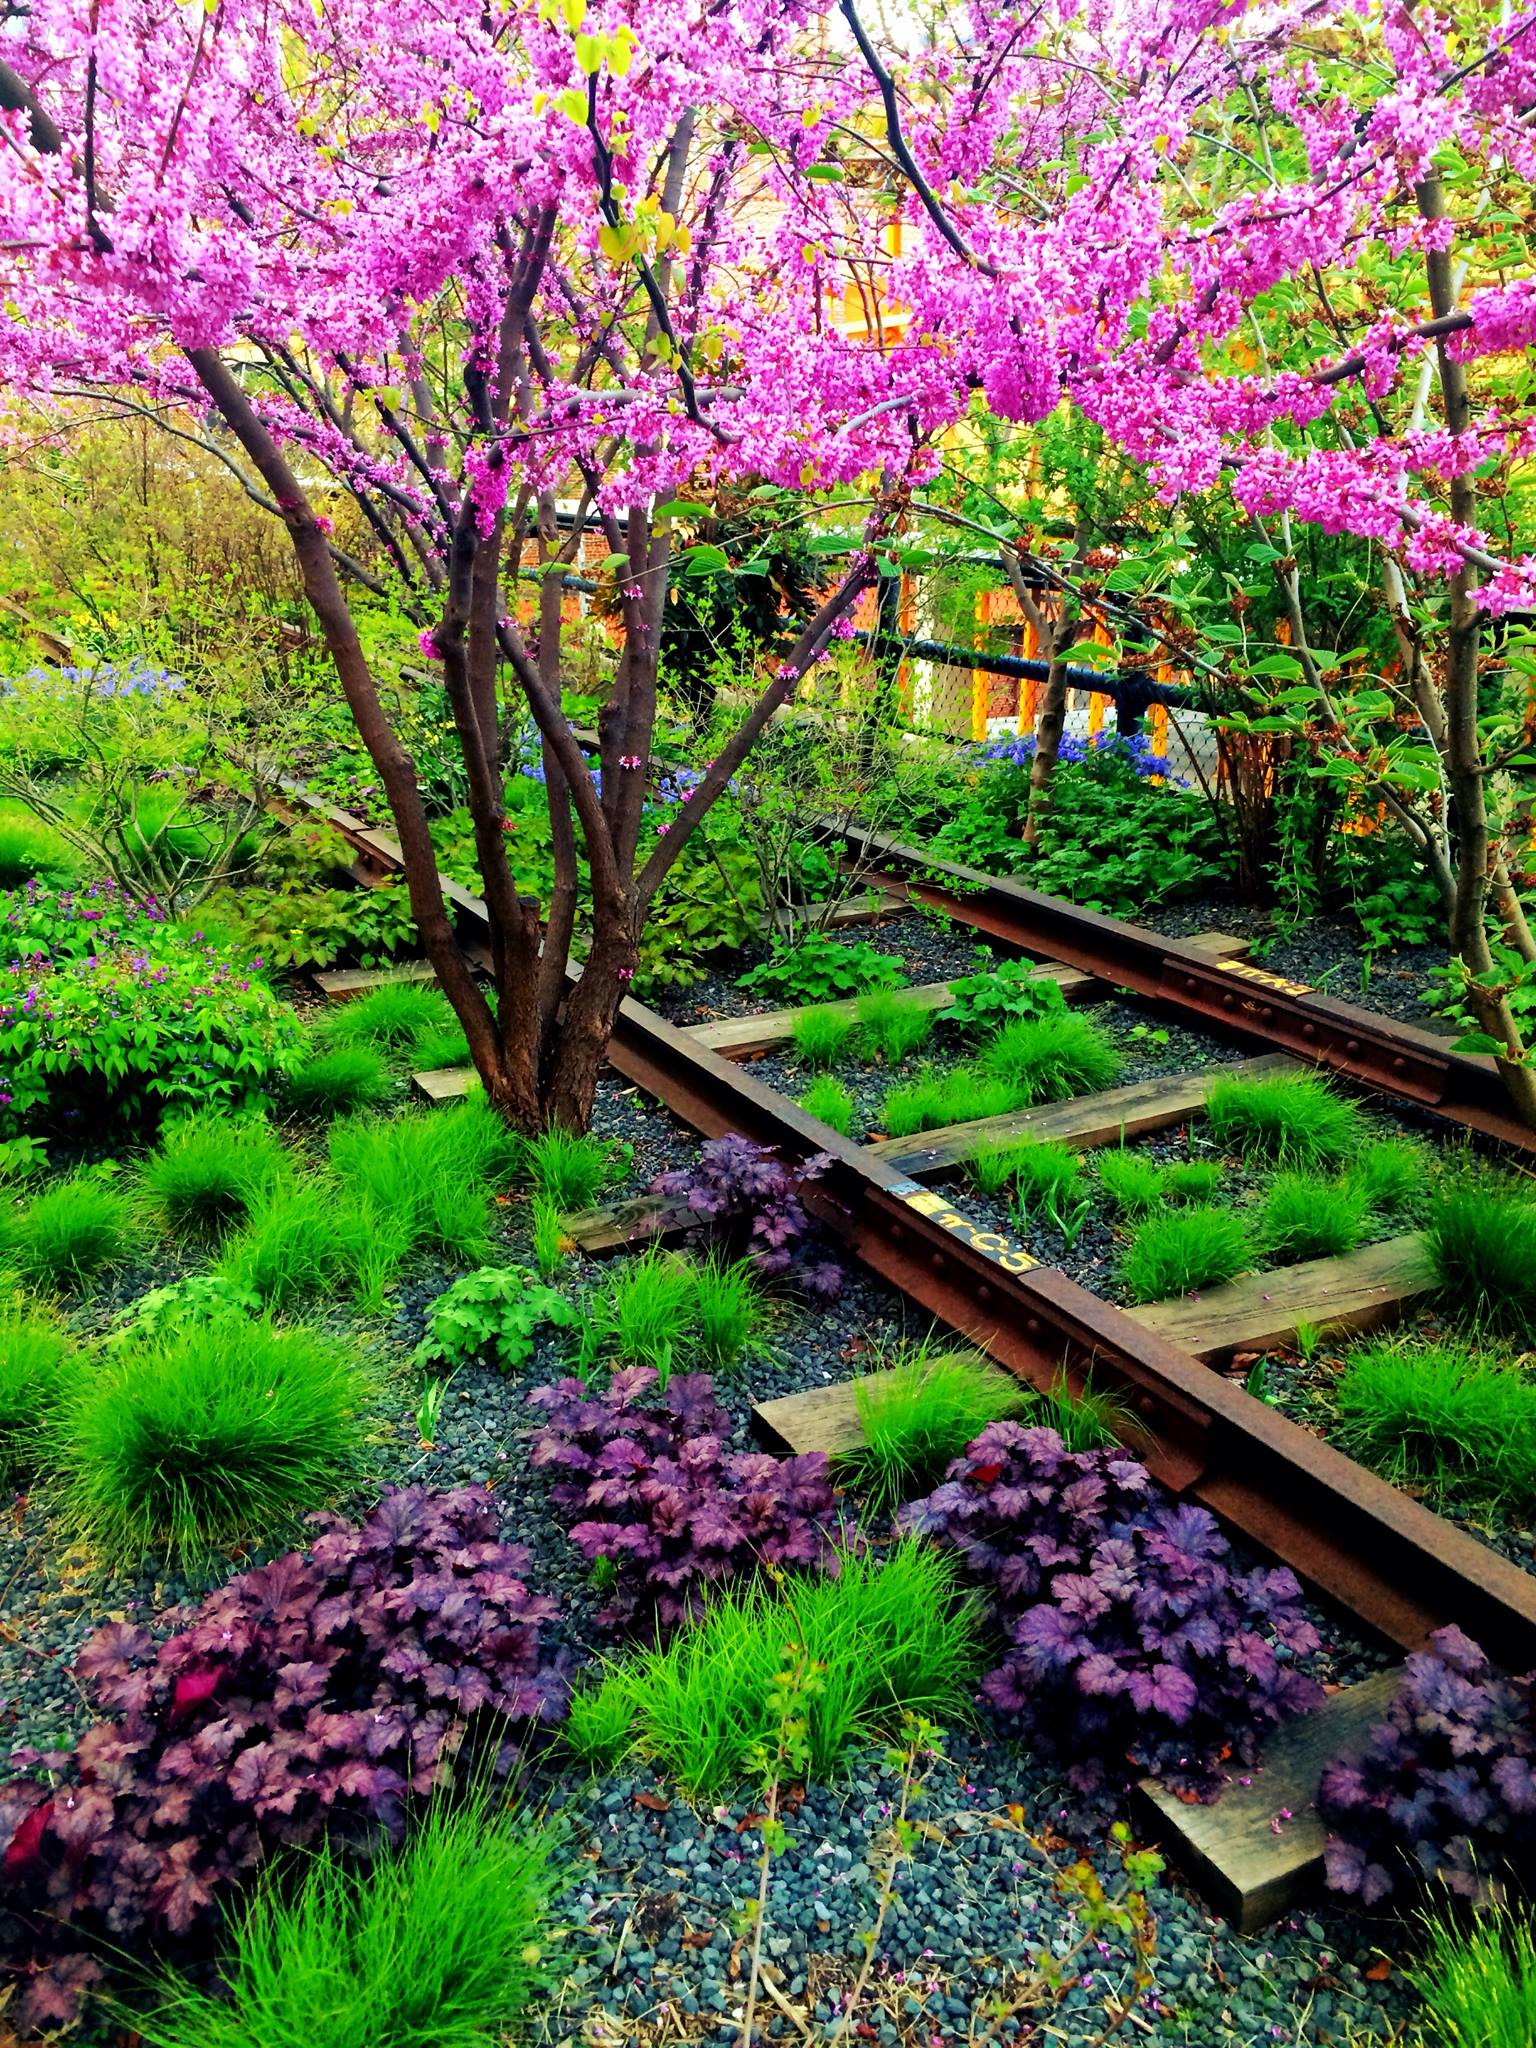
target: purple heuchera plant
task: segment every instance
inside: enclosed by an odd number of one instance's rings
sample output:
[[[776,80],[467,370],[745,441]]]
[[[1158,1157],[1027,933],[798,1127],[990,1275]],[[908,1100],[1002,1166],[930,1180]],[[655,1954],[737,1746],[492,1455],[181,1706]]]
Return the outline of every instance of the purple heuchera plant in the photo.
[[[838,1263],[816,1247],[811,1225],[799,1195],[805,1183],[819,1177],[833,1162],[830,1155],[818,1152],[799,1165],[789,1165],[770,1150],[733,1133],[705,1143],[693,1167],[665,1172],[651,1183],[651,1192],[685,1198],[689,1212],[715,1235],[729,1240],[740,1255],[750,1257],[764,1277],[788,1277],[818,1299],[835,1299],[841,1291],[843,1275]]]
[[[147,1628],[112,1623],[85,1643],[74,1669],[106,1714],[69,1753],[16,1752],[16,1766],[49,1771],[51,1783],[27,1775],[0,1787],[0,1889],[5,1967],[24,1979],[12,2019],[36,2031],[73,2019],[79,1990],[102,1975],[94,1947],[196,1942],[231,1883],[248,1878],[276,1847],[399,1833],[405,1800],[431,1792],[441,1760],[467,1744],[503,1772],[516,1763],[515,1735],[562,1712],[567,1686],[563,1669],[542,1659],[540,1632],[558,1608],[526,1586],[527,1551],[499,1541],[496,1507],[484,1488],[439,1494],[416,1489],[391,1492],[359,1527],[325,1515],[312,1548],[240,1574],[195,1609],[167,1616],[178,1631],[158,1642]]]
[[[1536,1671],[1519,1678],[1499,1677],[1480,1648],[1453,1625],[1432,1634],[1430,1651],[1411,1655],[1385,1722],[1374,1728],[1360,1760],[1338,1759],[1324,1770],[1318,1806],[1332,1830],[1324,1852],[1329,1886],[1373,1906],[1401,1883],[1435,1881],[1464,1896],[1482,1901],[1502,1879],[1536,1879]]]
[[[730,1419],[715,1401],[708,1375],[673,1375],[658,1398],[658,1374],[648,1367],[617,1372],[600,1392],[571,1377],[528,1396],[548,1420],[533,1442],[532,1463],[557,1475],[550,1494],[557,1509],[577,1517],[570,1536],[590,1562],[607,1559],[615,1572],[613,1596],[598,1618],[605,1626],[671,1627],[684,1617],[692,1600],[714,1582],[766,1565],[815,1569],[831,1564],[837,1505],[824,1453],[785,1458],[729,1451]]]
[[[902,1511],[905,1525],[953,1545],[991,1591],[1010,1645],[1000,1665],[982,1681],[987,1696],[1004,1712],[1020,1714],[1071,1763],[1069,1777],[1077,1789],[1094,1793],[1128,1771],[1149,1772],[1198,1797],[1214,1796],[1228,1756],[1253,1759],[1261,1733],[1321,1700],[1321,1688],[1291,1662],[1318,1647],[1317,1632],[1302,1614],[1300,1586],[1287,1569],[1234,1572],[1227,1543],[1209,1512],[1169,1502],[1140,1463],[1117,1448],[1070,1453],[1055,1430],[1004,1422],[991,1425],[952,1466],[938,1490]]]

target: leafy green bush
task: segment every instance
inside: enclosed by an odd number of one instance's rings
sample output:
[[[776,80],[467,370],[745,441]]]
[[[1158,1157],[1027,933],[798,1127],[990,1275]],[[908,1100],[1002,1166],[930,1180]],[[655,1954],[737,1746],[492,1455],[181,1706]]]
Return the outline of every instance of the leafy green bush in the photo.
[[[1430,1211],[1424,1234],[1441,1301],[1489,1328],[1502,1330],[1528,1345],[1536,1335],[1536,1198],[1522,1187],[1501,1186],[1477,1179],[1444,1189]]]
[[[882,1059],[889,1065],[898,1065],[921,1047],[931,1035],[935,1019],[934,1012],[909,996],[887,990],[876,990],[859,998],[857,1004],[858,1035],[861,1049]]]
[[[69,1344],[62,1326],[41,1314],[12,1308],[0,1313],[0,1483],[9,1486],[34,1463],[38,1439],[51,1414]]]
[[[977,973],[950,982],[951,1004],[940,1013],[938,1021],[978,1038],[988,1036],[1010,1023],[1050,1015],[1066,1006],[1058,981],[1032,961],[1013,959],[994,960],[984,953],[977,957],[983,963]]]
[[[117,1327],[102,1341],[111,1345],[142,1337],[163,1337],[192,1323],[212,1321],[228,1316],[260,1316],[263,1302],[253,1290],[237,1285],[221,1272],[197,1272],[135,1297],[122,1313]]]
[[[1303,1168],[1346,1163],[1363,1149],[1368,1133],[1359,1109],[1315,1073],[1303,1072],[1273,1076],[1225,1076],[1215,1081],[1207,1101],[1207,1127],[1216,1144],[1235,1147],[1246,1156]]]
[[[123,2014],[148,2048],[502,2048],[519,2018],[556,1982],[554,1906],[566,1882],[553,1833],[476,1801],[454,1810],[440,1793],[402,1845],[359,1867],[325,1844],[306,1861],[297,1889],[267,1875],[232,1926],[220,1996],[177,1974],[158,1979],[148,2013]]]
[[[47,1436],[47,1455],[61,1518],[114,1563],[135,1564],[154,1553],[188,1564],[234,1544],[289,1531],[304,1513],[321,1506],[360,1464],[367,1379],[333,1334],[298,1327],[276,1328],[271,1322],[219,1318],[116,1346],[69,1377]]]
[[[787,1003],[816,1003],[900,984],[903,977],[900,961],[865,942],[849,943],[816,931],[808,931],[791,946],[776,941],[767,960],[738,978],[737,986],[750,993],[773,997]]]
[[[1536,1499],[1536,1379],[1515,1361],[1490,1354],[1486,1346],[1446,1341],[1429,1344],[1373,1344],[1353,1351],[1335,1392],[1341,1445],[1398,1485],[1411,1485],[1441,1496],[1488,1499],[1508,1494],[1524,1513]]]
[[[294,1060],[299,1036],[297,1019],[259,977],[151,905],[138,905],[101,883],[75,895],[53,895],[34,889],[0,898],[0,943],[11,956],[0,968],[0,1134],[154,1123],[168,1106],[232,1106],[258,1096],[278,1081]]]
[[[930,1486],[989,1422],[1019,1414],[1033,1403],[1033,1394],[978,1352],[958,1347],[941,1347],[930,1339],[902,1351],[853,1383],[855,1404],[865,1440],[862,1448],[838,1459],[868,1492],[876,1512],[891,1512],[904,1497]]]
[[[141,1166],[141,1181],[149,1203],[166,1229],[177,1235],[212,1237],[246,1216],[252,1196],[282,1174],[287,1159],[278,1137],[264,1121],[206,1112],[177,1121],[163,1130],[159,1147]]]
[[[844,1769],[852,1746],[894,1731],[904,1712],[939,1720],[965,1717],[980,1668],[978,1611],[973,1597],[960,1594],[956,1562],[935,1547],[908,1540],[886,1554],[846,1555],[835,1577],[787,1579],[776,1596],[759,1583],[725,1591],[694,1624],[678,1631],[665,1646],[635,1651],[607,1666],[599,1688],[574,1695],[566,1734],[579,1754],[607,1763],[630,1748],[668,1772],[691,1799],[712,1803],[749,1775],[755,1754],[772,1747],[771,1701],[787,1643],[799,1646],[818,1681],[806,1704],[809,1770],[819,1780]]]
[[[821,1075],[816,1078],[799,1098],[800,1108],[843,1136],[851,1131],[855,1108],[853,1097],[845,1085],[831,1076]]]
[[[1081,1013],[1066,1010],[1009,1024],[980,1052],[979,1063],[983,1075],[1011,1087],[1023,1103],[1055,1101],[1108,1088],[1120,1071],[1121,1055],[1102,1029]]]
[[[1136,1232],[1121,1262],[1121,1277],[1134,1302],[1155,1302],[1229,1281],[1245,1268],[1251,1257],[1247,1232],[1243,1220],[1230,1210],[1206,1206],[1193,1206],[1145,1221]]]
[[[1256,1246],[1261,1258],[1278,1263],[1342,1256],[1358,1247],[1365,1225],[1367,1211],[1363,1196],[1351,1182],[1330,1180],[1316,1173],[1290,1172],[1277,1175],[1267,1191],[1256,1225]]]
[[[856,1019],[842,1009],[827,1005],[816,1005],[797,1014],[794,1021],[792,1039],[797,1054],[810,1066],[820,1068],[832,1067],[849,1054],[857,1028]]]
[[[373,1048],[362,1044],[336,1047],[299,1062],[287,1077],[287,1095],[294,1108],[306,1115],[329,1118],[351,1114],[380,1102],[391,1092],[391,1079],[383,1057]]]
[[[61,1179],[0,1224],[0,1241],[12,1270],[26,1284],[54,1291],[83,1285],[119,1262],[129,1246],[133,1209],[127,1194],[98,1172],[80,1171]]]
[[[428,1313],[426,1334],[415,1354],[418,1362],[431,1367],[455,1367],[479,1356],[507,1371],[515,1371],[533,1355],[536,1332],[543,1324],[572,1329],[579,1321],[578,1309],[559,1291],[538,1282],[522,1267],[488,1267],[462,1276],[435,1299]]]

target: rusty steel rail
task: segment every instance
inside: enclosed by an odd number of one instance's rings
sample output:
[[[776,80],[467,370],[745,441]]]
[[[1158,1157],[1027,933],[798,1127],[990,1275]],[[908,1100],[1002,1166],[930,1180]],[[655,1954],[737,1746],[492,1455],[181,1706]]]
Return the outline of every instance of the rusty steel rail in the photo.
[[[1189,1018],[1328,1067],[1350,1081],[1401,1099],[1526,1152],[1536,1152],[1536,1132],[1513,1115],[1492,1058],[1456,1054],[1433,1033],[1341,1001],[1241,960],[1213,963],[1188,944],[959,864],[939,861],[886,835],[851,827],[840,832],[853,856],[868,866],[869,878],[1029,954],[1064,962]]]
[[[1136,1447],[1158,1479],[1176,1494],[1201,1503],[1382,1635],[1407,1647],[1420,1646],[1431,1629],[1454,1619],[1510,1669],[1536,1667],[1536,1579],[1054,1269],[1041,1268],[999,1234],[980,1230],[936,1193],[907,1178],[647,1007],[630,998],[621,1007],[608,1055],[610,1065],[708,1138],[734,1131],[799,1160],[823,1152],[831,1163],[806,1190],[807,1206],[854,1257],[1034,1387],[1046,1391],[1065,1368],[1070,1385],[1109,1385],[1126,1401],[1144,1438]],[[377,867],[400,863],[395,842],[295,789],[290,800],[326,819]],[[483,930],[484,908],[467,890],[453,890],[461,923]]]

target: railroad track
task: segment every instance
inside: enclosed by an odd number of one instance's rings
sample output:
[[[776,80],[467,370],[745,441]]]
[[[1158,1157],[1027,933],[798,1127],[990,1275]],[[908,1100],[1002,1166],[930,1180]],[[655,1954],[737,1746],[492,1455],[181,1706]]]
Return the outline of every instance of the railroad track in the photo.
[[[832,1165],[807,1191],[808,1207],[850,1255],[1019,1377],[1043,1391],[1060,1377],[1114,1390],[1146,1433],[1139,1453],[1171,1492],[1202,1504],[1381,1636],[1413,1649],[1435,1628],[1454,1620],[1510,1670],[1536,1666],[1536,1579],[1209,1368],[1197,1354],[976,1225],[886,1148],[861,1145],[834,1132],[702,1039],[631,998],[623,1003],[608,1055],[611,1066],[707,1138],[734,1131],[797,1159],[824,1152]],[[1332,1068],[1358,1084],[1532,1151],[1536,1140],[1495,1105],[1492,1063],[1460,1059],[1429,1035],[1217,957],[1207,943],[1171,941],[970,870],[949,868],[942,884],[919,852],[867,833],[856,851],[903,891],[976,929],[1211,1028]],[[399,871],[399,848],[385,834],[293,788],[290,804],[325,819],[358,851],[360,879]],[[449,896],[471,952],[484,931],[485,907],[469,891],[451,886]]]

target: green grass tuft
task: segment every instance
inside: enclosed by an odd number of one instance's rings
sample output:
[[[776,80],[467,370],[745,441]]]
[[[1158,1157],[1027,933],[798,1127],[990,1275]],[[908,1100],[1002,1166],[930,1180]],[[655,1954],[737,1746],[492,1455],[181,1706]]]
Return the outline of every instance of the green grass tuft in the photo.
[[[1012,1088],[1022,1104],[1060,1100],[1105,1089],[1116,1079],[1121,1067],[1121,1054],[1101,1028],[1080,1013],[1065,1010],[1037,1018],[1018,1020],[1006,1026],[980,1053],[979,1065],[983,1074]]]
[[[62,1326],[41,1312],[13,1308],[0,1313],[0,1484],[11,1485],[35,1464],[39,1437],[52,1413],[70,1343]]]
[[[513,1174],[520,1156],[520,1142],[482,1096],[472,1096],[457,1106],[391,1118],[359,1118],[332,1126],[329,1141],[331,1163],[349,1196],[372,1212],[408,1254],[431,1246],[470,1265],[488,1257],[491,1196]]]
[[[1166,1163],[1161,1170],[1163,1193],[1167,1198],[1178,1201],[1211,1201],[1216,1195],[1221,1185],[1222,1173],[1220,1165],[1212,1160],[1188,1160]]]
[[[1346,1180],[1359,1192],[1367,1208],[1388,1215],[1418,1209],[1427,1191],[1430,1172],[1430,1158],[1425,1147],[1407,1139],[1386,1139],[1369,1142],[1347,1169]]]
[[[857,1028],[854,1018],[844,1011],[829,1005],[818,1005],[798,1013],[794,1021],[792,1036],[797,1055],[813,1068],[830,1069],[849,1055]]]
[[[842,1770],[853,1746],[894,1732],[907,1711],[938,1721],[965,1717],[980,1665],[977,1604],[960,1592],[956,1560],[934,1547],[908,1540],[885,1554],[845,1555],[837,1575],[787,1579],[776,1596],[760,1584],[732,1587],[665,1645],[636,1651],[608,1666],[596,1694],[577,1694],[566,1733],[573,1746],[596,1763],[631,1748],[666,1771],[692,1800],[712,1803],[752,1774],[755,1755],[774,1746],[773,1701],[789,1644],[798,1646],[819,1680],[805,1701],[808,1774],[821,1781]]]
[[[1097,1175],[1106,1193],[1119,1209],[1129,1215],[1141,1215],[1156,1209],[1164,1199],[1164,1170],[1148,1155],[1122,1148],[1101,1152],[1095,1163]]]
[[[368,1219],[359,1219],[339,1200],[335,1187],[313,1177],[274,1185],[252,1197],[245,1225],[226,1240],[217,1270],[235,1289],[249,1291],[272,1310],[286,1309],[348,1280],[359,1244],[359,1221],[366,1232]]]
[[[302,1114],[320,1119],[352,1114],[380,1102],[390,1093],[392,1082],[382,1055],[366,1044],[333,1048],[299,1064],[287,1078],[287,1095],[294,1108]]]
[[[664,1383],[681,1363],[702,1360],[716,1371],[727,1370],[755,1347],[765,1308],[749,1264],[710,1257],[702,1262],[655,1246],[617,1267],[587,1304],[579,1357],[588,1371],[606,1359],[654,1368]]]
[[[988,1149],[983,1172],[995,1179],[1001,1174],[1000,1185],[989,1190],[978,1176],[978,1185],[992,1193],[1009,1192],[1022,1212],[1038,1205],[1061,1207],[1078,1196],[1082,1186],[1081,1157],[1063,1143],[1025,1137],[1005,1143],[996,1154]],[[966,1169],[975,1173],[977,1161],[974,1155]]]
[[[1348,1180],[1330,1180],[1318,1173],[1284,1172],[1275,1177],[1266,1193],[1255,1227],[1256,1248],[1261,1259],[1278,1264],[1342,1256],[1358,1247],[1368,1214],[1362,1193]]]
[[[412,1072],[429,1072],[466,1067],[472,1064],[469,1044],[461,1026],[455,1021],[423,1032],[411,1042],[408,1057]]]
[[[127,1194],[100,1174],[80,1170],[35,1196],[19,1213],[5,1220],[2,1239],[9,1266],[24,1285],[51,1292],[82,1287],[120,1262],[132,1239],[132,1205]]]
[[[936,1481],[947,1465],[992,1421],[1022,1413],[1036,1398],[1007,1373],[973,1350],[938,1345],[932,1338],[901,1349],[888,1363],[882,1360],[868,1376],[854,1380],[854,1398],[865,1440],[862,1448],[846,1455],[846,1463],[878,1513],[890,1513],[902,1499]]]
[[[266,1122],[205,1111],[167,1127],[156,1152],[144,1162],[140,1178],[149,1204],[166,1230],[181,1237],[214,1237],[247,1215],[252,1197],[282,1175],[287,1161],[282,1144]]]
[[[1056,1430],[1069,1452],[1080,1452],[1098,1449],[1125,1442],[1132,1433],[1146,1434],[1122,1399],[1085,1381],[1081,1390],[1073,1393],[1062,1371],[1044,1395],[1039,1396],[1040,1408],[1030,1419]]]
[[[128,1566],[155,1554],[190,1564],[235,1544],[291,1531],[304,1513],[321,1507],[359,1466],[366,1379],[333,1334],[299,1327],[279,1329],[269,1322],[222,1317],[114,1348],[69,1376],[47,1437],[47,1460],[53,1474],[61,1518],[108,1559]]]
[[[1344,1164],[1360,1153],[1367,1139],[1367,1127],[1358,1107],[1335,1091],[1324,1078],[1309,1072],[1265,1077],[1227,1076],[1216,1081],[1207,1100],[1207,1129],[1217,1144],[1239,1150],[1244,1156],[1302,1168]]]
[[[551,1202],[562,1214],[574,1214],[592,1208],[607,1179],[610,1168],[609,1148],[600,1140],[588,1134],[574,1134],[559,1127],[552,1127],[524,1144],[523,1161],[537,1192]]]
[[[748,1259],[732,1261],[711,1254],[695,1266],[695,1297],[692,1317],[700,1352],[715,1371],[728,1370],[758,1345],[765,1310],[756,1270]]]
[[[531,1229],[535,1263],[541,1278],[547,1282],[552,1279],[564,1260],[568,1244],[559,1207],[541,1194],[533,1199]]]
[[[1526,1345],[1536,1339],[1536,1199],[1523,1188],[1504,1187],[1484,1181],[1466,1181],[1443,1191],[1429,1213],[1425,1229],[1426,1243],[1442,1303],[1477,1323],[1507,1333]]]
[[[131,2013],[132,2027],[148,2048],[500,2048],[516,2035],[519,2018],[555,1986],[555,1907],[568,1878],[559,1861],[554,1833],[476,1799],[452,1807],[440,1792],[402,1845],[359,1865],[326,1844],[305,1861],[296,1887],[288,1873],[266,1875],[233,1922],[218,1996],[191,1979],[168,1973],[157,1980],[150,2011]]]
[[[1019,1090],[1005,1082],[980,1075],[972,1068],[960,1067],[943,1074],[927,1068],[912,1081],[899,1084],[887,1090],[881,1112],[881,1125],[888,1135],[897,1137],[1007,1114],[1027,1104]]]
[[[889,1066],[899,1065],[922,1047],[932,1035],[936,1013],[907,994],[886,990],[871,992],[860,997],[857,1003],[858,1036],[862,1050],[881,1058]]]
[[[1529,2048],[1536,2039],[1536,1930],[1517,1906],[1487,1908],[1472,1919],[1435,1916],[1428,1921],[1428,1937],[1421,1958],[1407,1975],[1423,2002],[1422,2048]]]
[[[1153,1218],[1139,1227],[1121,1261],[1121,1277],[1132,1299],[1137,1302],[1159,1301],[1230,1281],[1250,1263],[1250,1245],[1243,1221],[1231,1210],[1196,1205]]]
[[[1490,1355],[1486,1346],[1445,1341],[1434,1344],[1373,1344],[1352,1352],[1335,1392],[1341,1446],[1394,1483],[1424,1489],[1438,1497],[1482,1499],[1510,1496],[1525,1510],[1536,1500],[1536,1378],[1514,1361]]]
[[[799,1106],[809,1114],[844,1136],[850,1133],[855,1111],[854,1099],[846,1086],[831,1076],[821,1074],[810,1084],[799,1099]]]
[[[385,983],[363,995],[335,1007],[322,1020],[319,1029],[324,1038],[336,1045],[369,1045],[400,1049],[417,1042],[424,1034],[458,1028],[452,1008],[441,989],[430,983],[402,981]]]

